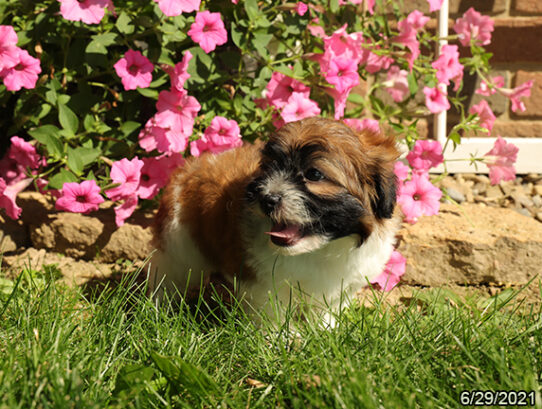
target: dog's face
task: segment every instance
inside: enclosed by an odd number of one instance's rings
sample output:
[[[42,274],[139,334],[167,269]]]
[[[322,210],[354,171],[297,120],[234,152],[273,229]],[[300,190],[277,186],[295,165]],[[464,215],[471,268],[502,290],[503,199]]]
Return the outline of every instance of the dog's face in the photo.
[[[263,149],[258,177],[248,185],[246,193],[249,207],[269,222],[270,229],[267,233],[272,244],[284,254],[293,255],[316,250],[332,240],[351,235],[358,235],[360,245],[373,231],[375,225],[392,216],[396,197],[396,185],[393,167],[398,155],[393,138],[369,132],[356,133],[341,122],[320,118],[309,118],[304,120],[287,124],[271,137]]]

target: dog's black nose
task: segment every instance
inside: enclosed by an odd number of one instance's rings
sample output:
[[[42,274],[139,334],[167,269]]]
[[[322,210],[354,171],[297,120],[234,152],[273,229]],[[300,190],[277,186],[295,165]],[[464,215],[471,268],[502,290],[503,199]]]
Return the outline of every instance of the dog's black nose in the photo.
[[[261,205],[264,212],[269,213],[281,202],[282,198],[280,195],[276,194],[268,194],[270,195],[265,195],[261,200]]]

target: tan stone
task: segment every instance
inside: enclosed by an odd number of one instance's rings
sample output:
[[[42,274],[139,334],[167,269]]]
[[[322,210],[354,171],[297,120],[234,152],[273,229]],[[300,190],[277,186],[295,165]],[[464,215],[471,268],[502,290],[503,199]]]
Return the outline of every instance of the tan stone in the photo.
[[[152,249],[151,245],[152,235],[150,227],[144,228],[138,225],[125,224],[113,232],[108,242],[98,255],[98,259],[105,262],[114,262],[120,259],[135,260],[143,260],[147,258],[151,255]]]
[[[422,218],[416,225],[406,226],[400,232],[399,251],[408,259],[407,270],[403,281],[407,284],[430,286],[438,286],[446,284],[478,284],[489,283],[521,285],[526,283],[534,276],[540,276],[542,272],[542,225],[531,218],[525,217],[511,210],[481,206],[477,204],[465,204],[461,206],[442,204],[440,215]]]
[[[23,224],[21,220],[14,220],[0,213],[0,254],[2,254],[19,250],[29,243],[29,239],[28,230]]]
[[[516,137],[533,138],[537,138],[542,137],[542,121],[519,120],[511,121],[501,121],[497,120],[494,125],[492,132],[492,135],[500,135],[503,137],[518,138]]]
[[[534,185],[533,188],[533,194],[536,195],[542,196],[542,185]]]
[[[529,15],[536,14],[542,14],[542,2],[539,0],[515,0],[513,3],[513,7],[515,12],[525,13]]]

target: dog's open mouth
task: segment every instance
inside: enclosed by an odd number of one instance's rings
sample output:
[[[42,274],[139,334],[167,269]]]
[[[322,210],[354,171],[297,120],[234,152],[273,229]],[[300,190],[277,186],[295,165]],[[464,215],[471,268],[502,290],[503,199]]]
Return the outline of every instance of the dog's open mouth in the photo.
[[[282,246],[293,246],[303,238],[305,234],[304,234],[302,226],[293,224],[279,223],[274,223],[270,232],[266,232],[266,234],[269,234],[271,240],[275,245]]]

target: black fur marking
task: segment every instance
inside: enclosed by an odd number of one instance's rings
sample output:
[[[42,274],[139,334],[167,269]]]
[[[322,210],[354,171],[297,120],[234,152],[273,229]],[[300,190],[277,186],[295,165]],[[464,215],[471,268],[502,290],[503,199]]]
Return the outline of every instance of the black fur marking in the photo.
[[[396,194],[397,184],[395,174],[384,179],[382,177],[379,173],[376,173],[373,178],[375,182],[376,198],[371,204],[375,216],[380,219],[385,218],[387,219],[392,217],[396,202]]]

